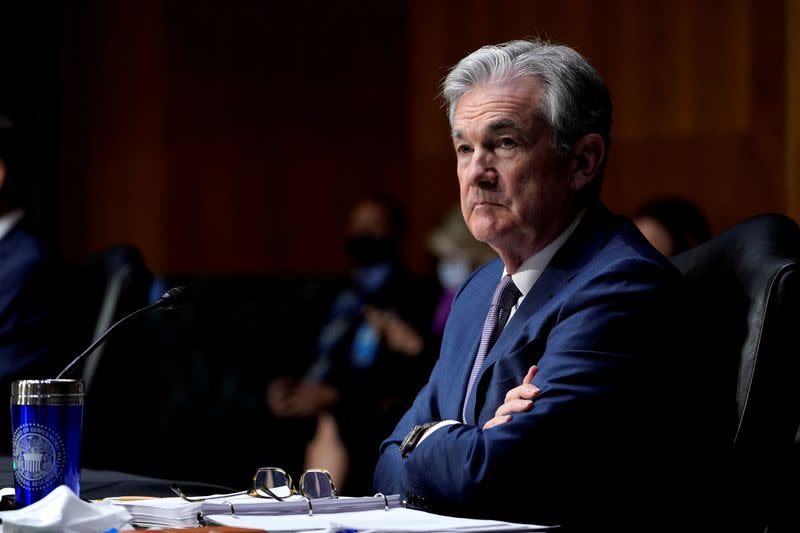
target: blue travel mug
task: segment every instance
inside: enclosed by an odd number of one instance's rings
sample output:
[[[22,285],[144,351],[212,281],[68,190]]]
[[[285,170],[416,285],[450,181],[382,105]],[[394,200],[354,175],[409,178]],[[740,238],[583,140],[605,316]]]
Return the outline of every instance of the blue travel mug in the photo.
[[[80,380],[59,379],[21,380],[12,383],[11,393],[12,441],[12,457],[17,508],[25,507],[41,499],[58,486],[67,485],[76,495],[80,495],[80,448],[82,427],[84,392],[84,383]]]

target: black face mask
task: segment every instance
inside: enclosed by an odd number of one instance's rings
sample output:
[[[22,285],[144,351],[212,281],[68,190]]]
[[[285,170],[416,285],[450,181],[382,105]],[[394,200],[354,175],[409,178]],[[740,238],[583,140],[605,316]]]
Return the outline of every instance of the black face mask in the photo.
[[[393,243],[391,239],[374,237],[366,235],[361,235],[348,238],[345,244],[345,250],[347,254],[356,266],[371,266],[381,262],[390,261],[393,257]]]

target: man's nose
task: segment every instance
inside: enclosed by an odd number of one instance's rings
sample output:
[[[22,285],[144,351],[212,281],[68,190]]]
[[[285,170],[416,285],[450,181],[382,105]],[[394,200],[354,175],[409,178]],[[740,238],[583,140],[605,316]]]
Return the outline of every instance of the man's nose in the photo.
[[[467,175],[468,185],[484,189],[493,188],[497,181],[497,171],[495,167],[495,154],[491,151],[480,148],[476,148],[471,159]]]

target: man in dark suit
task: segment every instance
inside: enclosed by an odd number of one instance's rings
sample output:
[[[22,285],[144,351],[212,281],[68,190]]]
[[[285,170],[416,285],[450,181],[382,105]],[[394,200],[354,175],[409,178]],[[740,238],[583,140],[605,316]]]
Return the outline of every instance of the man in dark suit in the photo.
[[[436,511],[528,522],[557,523],[574,528],[651,530],[696,518],[695,490],[703,487],[697,466],[708,441],[698,422],[705,408],[702,361],[687,357],[689,347],[683,279],[626,219],[612,215],[598,199],[609,143],[612,104],[603,81],[590,64],[571,48],[535,41],[517,41],[477,50],[451,70],[442,90],[448,104],[464,218],[473,235],[493,248],[501,258],[475,271],[457,294],[446,328],[439,358],[429,380],[383,446],[375,475],[375,490],[402,494],[410,504]]]
[[[53,340],[52,331],[49,327],[52,277],[51,264],[41,242],[29,228],[23,207],[25,202],[24,184],[15,164],[14,131],[11,122],[0,115],[0,381],[7,392],[10,379],[22,377],[42,377],[37,371],[50,353],[50,344]]]

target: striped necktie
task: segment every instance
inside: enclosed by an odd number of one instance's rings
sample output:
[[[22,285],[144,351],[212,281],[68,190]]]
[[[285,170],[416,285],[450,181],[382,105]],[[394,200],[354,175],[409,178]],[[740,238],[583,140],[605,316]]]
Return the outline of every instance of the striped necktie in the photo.
[[[466,414],[467,404],[478,374],[486,356],[504,328],[509,318],[511,309],[516,303],[521,295],[521,293],[514,283],[510,275],[505,274],[496,289],[485,321],[477,354],[469,379],[462,409],[462,421],[466,424]]]

